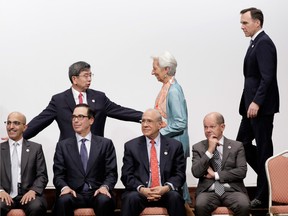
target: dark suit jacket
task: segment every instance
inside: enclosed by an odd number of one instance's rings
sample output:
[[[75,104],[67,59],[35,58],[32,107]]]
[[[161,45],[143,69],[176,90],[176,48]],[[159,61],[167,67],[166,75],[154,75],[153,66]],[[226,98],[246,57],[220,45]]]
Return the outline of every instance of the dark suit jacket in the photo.
[[[239,111],[241,115],[246,115],[249,106],[252,101],[259,105],[260,107],[258,114],[261,115],[270,115],[279,112],[279,93],[277,81],[277,55],[276,48],[274,44],[268,35],[263,31],[256,37],[252,44],[247,51],[244,61],[244,66],[243,70],[245,79],[244,84],[244,88],[240,104]]]
[[[125,147],[123,160],[122,173],[121,179],[127,191],[128,190],[136,190],[139,185],[143,185],[148,188],[150,170],[149,172],[149,161],[145,136],[141,136],[125,143]],[[165,137],[161,135],[160,158],[160,162],[161,182],[163,186],[167,182],[172,183],[175,189],[180,189],[186,180],[186,176],[185,172],[186,168],[183,150],[181,142],[171,138]]]
[[[71,88],[63,92],[55,95],[54,95],[51,100],[49,104],[39,115],[35,117],[29,122],[27,130],[24,133],[24,137],[27,139],[33,137],[49,125],[50,125],[55,119],[57,123],[60,130],[60,135],[59,140],[65,139],[69,137],[73,137],[75,133],[72,127],[71,118],[74,109],[76,105],[73,96]],[[104,134],[104,129],[107,116],[121,120],[139,122],[142,117],[142,112],[138,111],[128,108],[122,107],[110,101],[103,92],[88,89],[86,92],[88,105],[96,112],[95,120],[91,128],[91,132],[96,135],[103,136]]]
[[[243,180],[246,176],[247,171],[247,167],[244,148],[242,143],[228,139],[224,137],[223,151],[222,166],[222,171],[218,172],[220,179],[219,181],[222,183],[228,183],[233,190],[241,192],[247,193]],[[192,146],[193,159],[192,157],[192,173],[194,177],[199,178],[198,185],[196,189],[196,195],[207,190],[215,181],[214,179],[208,179],[203,176],[207,174],[207,170],[209,166],[215,170],[211,159],[205,154],[208,148],[208,140],[204,140]]]
[[[45,159],[41,145],[30,141],[23,139],[21,161],[21,174],[22,192],[25,193],[29,191],[30,189],[35,191],[37,194],[41,195],[46,186],[48,182],[48,178],[46,166]],[[11,190],[11,168],[10,149],[8,141],[7,141],[0,144],[1,148],[1,156],[0,189],[4,190],[10,194]]]
[[[81,160],[80,154],[78,149],[76,137],[75,136],[64,140],[57,143],[56,149],[54,157],[54,166],[53,164],[54,177],[53,182],[56,187],[58,194],[64,186],[68,186],[77,192],[80,192],[85,182],[89,184],[93,190],[97,190],[101,185],[107,185],[111,191],[116,184],[118,176],[117,171],[117,166],[116,155],[115,151],[114,146],[111,140],[98,136],[92,135],[91,145],[90,150],[86,173],[85,172]]]

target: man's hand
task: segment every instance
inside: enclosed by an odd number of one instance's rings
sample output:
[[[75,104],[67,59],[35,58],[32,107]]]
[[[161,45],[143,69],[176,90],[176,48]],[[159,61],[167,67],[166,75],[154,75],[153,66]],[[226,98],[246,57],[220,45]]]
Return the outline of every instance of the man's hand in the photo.
[[[209,166],[208,170],[207,168],[207,173],[204,177],[206,178],[213,179],[215,178],[215,173],[211,167]]]
[[[152,201],[157,201],[161,199],[162,195],[170,191],[170,190],[169,186],[165,185],[166,186],[158,186],[153,188],[149,188],[141,187],[139,192],[145,196],[149,202]]]
[[[208,150],[211,154],[213,154],[217,146],[219,141],[218,140],[216,136],[212,134],[208,139],[208,145],[209,143]]]
[[[29,190],[28,192],[24,194],[25,195],[21,198],[20,202],[22,205],[26,204],[32,200],[34,200],[36,197],[36,192],[32,190]]]
[[[111,197],[111,195],[106,187],[103,186],[101,187],[95,191],[94,196],[96,196],[100,193],[105,195],[109,197],[110,199]]]
[[[247,118],[253,118],[257,117],[258,112],[259,108],[259,105],[254,102],[252,102],[249,106],[247,113]]]
[[[60,196],[71,193],[73,196],[73,197],[77,197],[76,192],[69,187],[68,186],[64,188],[61,193]]]
[[[13,200],[11,196],[5,191],[1,191],[0,194],[0,199],[1,201],[6,203],[6,205],[11,206],[11,205],[13,202]]]

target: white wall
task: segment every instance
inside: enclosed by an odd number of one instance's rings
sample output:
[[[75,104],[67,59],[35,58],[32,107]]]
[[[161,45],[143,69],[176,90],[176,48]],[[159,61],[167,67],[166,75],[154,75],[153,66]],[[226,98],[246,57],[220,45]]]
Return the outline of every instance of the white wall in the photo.
[[[205,114],[212,111],[220,111],[226,119],[225,135],[235,140],[240,122],[238,106],[243,86],[242,63],[249,41],[240,29],[240,10],[247,7],[254,6],[263,10],[265,17],[264,28],[274,41],[278,50],[278,77],[281,101],[280,113],[275,116],[273,139],[274,138],[275,154],[287,148],[286,133],[288,117],[287,110],[287,87],[288,49],[287,45],[288,31],[286,24],[288,20],[286,1],[252,0],[235,1],[225,0],[205,0],[201,1],[181,0],[148,0],[144,1],[122,0],[97,1],[93,0],[1,0],[0,5],[0,93],[0,121],[4,122],[11,111],[22,111],[29,121],[45,108],[53,95],[70,87],[68,76],[68,67],[76,61],[83,60],[91,64],[94,77],[91,88],[104,91],[111,100],[122,105],[142,110],[153,106],[155,98],[162,85],[151,75],[152,63],[150,56],[168,50],[178,59],[177,79],[184,89],[188,105],[189,117],[189,129],[191,145],[204,138],[202,120]],[[123,156],[123,143],[141,134],[140,124],[108,119],[104,135],[113,140],[117,151],[119,175]],[[43,145],[49,171],[49,185],[52,186],[52,172],[53,156],[59,133],[56,123],[54,123],[32,139]],[[245,181],[246,185],[256,185],[256,176],[250,167]],[[191,175],[191,156],[187,168],[188,186],[197,185],[197,180]],[[5,124],[0,124],[0,137],[6,136]],[[119,179],[116,187],[123,187]]]

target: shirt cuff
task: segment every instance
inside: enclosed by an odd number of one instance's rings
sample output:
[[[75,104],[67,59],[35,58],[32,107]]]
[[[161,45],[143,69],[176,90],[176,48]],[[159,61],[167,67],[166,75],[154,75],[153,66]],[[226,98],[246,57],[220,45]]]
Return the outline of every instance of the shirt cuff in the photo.
[[[213,173],[215,174],[215,180],[219,180],[220,178],[218,172]]]
[[[140,192],[140,188],[142,187],[146,187],[144,185],[140,185],[137,187],[137,191]]]
[[[212,155],[208,150],[204,153],[208,156],[209,160],[210,159],[213,157],[213,153]]]
[[[168,182],[167,182],[163,185],[167,185],[170,189],[171,190],[175,190],[175,189],[172,183]]]

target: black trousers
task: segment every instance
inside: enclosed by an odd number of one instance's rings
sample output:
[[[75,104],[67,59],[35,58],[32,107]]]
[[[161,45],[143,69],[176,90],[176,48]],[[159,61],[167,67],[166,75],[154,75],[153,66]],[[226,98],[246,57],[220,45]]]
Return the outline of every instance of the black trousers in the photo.
[[[268,203],[268,184],[265,169],[265,163],[267,159],[273,155],[273,148],[272,135],[273,127],[274,115],[268,115],[264,116],[258,116],[255,118],[249,119],[245,116],[243,116],[239,129],[237,137],[237,141],[243,142],[247,162],[253,169],[257,174],[257,187],[256,191],[255,198],[260,200],[265,203]],[[253,145],[252,141],[255,139],[257,145]]]

